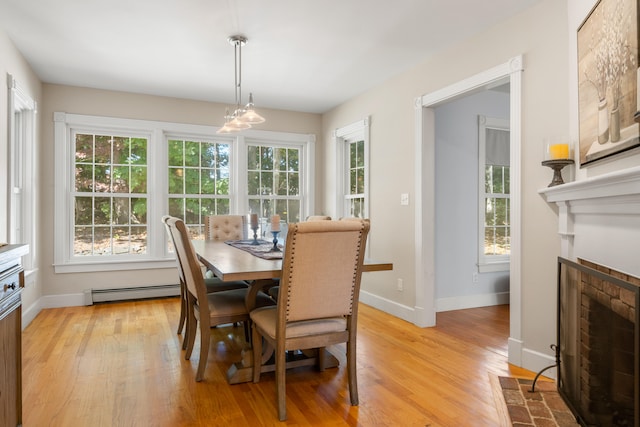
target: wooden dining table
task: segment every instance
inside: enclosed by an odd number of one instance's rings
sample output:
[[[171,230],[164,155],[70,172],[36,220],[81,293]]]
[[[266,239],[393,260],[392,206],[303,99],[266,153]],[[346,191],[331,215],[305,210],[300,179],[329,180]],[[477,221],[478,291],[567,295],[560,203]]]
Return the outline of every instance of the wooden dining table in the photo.
[[[224,281],[244,280],[250,284],[245,303],[249,312],[255,307],[255,296],[263,289],[274,284],[274,280],[281,277],[282,258],[265,259],[223,241],[207,240],[192,240],[194,247],[201,262],[220,279]],[[227,379],[230,384],[252,381],[253,374],[252,351],[243,351],[242,360],[231,366],[227,372]],[[389,271],[393,269],[393,264],[389,262],[382,262],[365,258],[363,265],[363,272]],[[287,362],[287,367],[305,366],[315,364],[316,360],[310,352],[304,352],[305,354]],[[270,360],[271,352],[263,354],[262,372],[274,371],[275,367]],[[333,367],[338,365],[338,360],[329,353],[325,357],[325,368]]]

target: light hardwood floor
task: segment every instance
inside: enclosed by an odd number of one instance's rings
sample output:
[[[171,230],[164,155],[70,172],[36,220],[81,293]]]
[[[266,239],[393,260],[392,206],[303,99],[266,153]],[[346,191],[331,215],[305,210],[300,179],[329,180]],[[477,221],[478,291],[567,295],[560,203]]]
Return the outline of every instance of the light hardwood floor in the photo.
[[[244,345],[242,327],[226,326],[212,330],[212,344],[204,382],[198,383],[194,380],[198,357],[197,347],[191,361],[186,361],[181,346],[182,337],[176,334],[179,305],[178,298],[161,299],[43,310],[23,332],[23,421],[25,427],[56,426],[259,426],[283,425],[276,418],[274,373],[262,374],[260,383],[228,385],[225,378],[227,367],[239,358]],[[498,426],[500,421],[488,374],[533,377],[533,373],[507,364],[508,306],[500,306],[441,313],[437,315],[437,328],[421,328],[362,304],[359,312],[358,361],[359,407],[350,407],[345,368],[344,345],[332,349],[341,361],[341,367],[319,372],[309,367],[287,372],[287,392],[288,426]]]

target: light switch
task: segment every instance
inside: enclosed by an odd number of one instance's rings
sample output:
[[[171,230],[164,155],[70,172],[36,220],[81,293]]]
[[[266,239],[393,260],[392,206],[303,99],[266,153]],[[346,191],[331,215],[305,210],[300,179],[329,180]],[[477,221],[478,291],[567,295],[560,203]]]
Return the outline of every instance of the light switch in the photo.
[[[400,199],[400,204],[403,205],[409,205],[409,194],[407,193],[402,193]]]

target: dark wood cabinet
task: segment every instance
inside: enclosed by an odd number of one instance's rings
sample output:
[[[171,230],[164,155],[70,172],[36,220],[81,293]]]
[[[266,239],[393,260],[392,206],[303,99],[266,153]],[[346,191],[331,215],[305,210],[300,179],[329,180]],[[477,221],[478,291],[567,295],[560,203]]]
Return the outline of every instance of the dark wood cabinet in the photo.
[[[22,424],[22,368],[21,349],[22,345],[21,334],[21,292],[24,285],[24,272],[19,259],[28,252],[28,245],[6,245],[0,248],[0,425],[5,426],[18,426]]]

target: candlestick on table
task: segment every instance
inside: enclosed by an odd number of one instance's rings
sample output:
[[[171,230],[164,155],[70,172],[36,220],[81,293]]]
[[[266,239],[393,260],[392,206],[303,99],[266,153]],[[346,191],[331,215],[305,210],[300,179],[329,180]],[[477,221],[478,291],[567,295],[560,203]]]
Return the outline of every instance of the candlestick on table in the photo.
[[[271,219],[271,230],[272,232],[275,231],[279,232],[280,230],[280,215],[273,215]]]
[[[252,213],[251,215],[250,213],[250,220],[251,228],[253,231],[253,240],[250,245],[259,245],[259,243],[257,239],[258,219],[258,218],[257,214]]]

